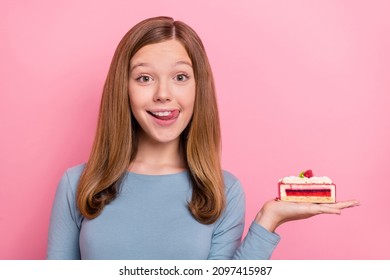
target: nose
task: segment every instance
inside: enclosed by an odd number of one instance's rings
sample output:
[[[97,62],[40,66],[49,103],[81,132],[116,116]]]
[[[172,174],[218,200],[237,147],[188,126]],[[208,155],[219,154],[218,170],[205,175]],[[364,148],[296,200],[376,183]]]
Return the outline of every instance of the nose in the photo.
[[[154,96],[154,101],[163,103],[168,102],[172,100],[172,96],[171,91],[169,87],[168,83],[164,82],[165,81],[160,81],[157,86]]]

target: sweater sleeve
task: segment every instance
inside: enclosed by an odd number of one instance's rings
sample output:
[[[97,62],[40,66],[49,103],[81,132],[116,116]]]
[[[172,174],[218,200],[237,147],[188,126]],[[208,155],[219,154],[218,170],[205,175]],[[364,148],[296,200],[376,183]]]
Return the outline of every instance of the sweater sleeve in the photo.
[[[270,259],[273,252],[280,240],[280,236],[267,230],[260,225],[255,222],[252,222],[247,234],[240,246],[236,251],[232,259],[245,260],[256,260]]]
[[[76,206],[75,195],[75,191],[78,179],[78,175],[76,181],[67,171],[63,176],[57,188],[51,215],[49,228],[47,252],[47,259],[80,259],[79,239],[80,227],[82,218]]]
[[[240,259],[244,260],[269,259],[277,245],[280,239],[278,235],[268,231],[260,225],[255,222],[252,223],[245,238],[242,241],[242,236],[244,228],[245,218],[245,197],[243,189],[239,180],[229,173],[225,173],[226,195],[226,208],[223,214],[216,224],[213,235],[209,257],[209,259]]]

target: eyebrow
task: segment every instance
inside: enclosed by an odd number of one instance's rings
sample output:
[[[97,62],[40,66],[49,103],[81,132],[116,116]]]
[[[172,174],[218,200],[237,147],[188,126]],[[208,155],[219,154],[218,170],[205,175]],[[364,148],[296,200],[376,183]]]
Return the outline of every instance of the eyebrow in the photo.
[[[140,67],[147,67],[152,65],[149,63],[141,62],[139,63],[134,64],[136,65],[131,66],[130,70],[130,74],[135,68]],[[178,61],[172,65],[173,67],[179,65],[187,65],[192,68],[192,64],[189,62],[185,60],[180,60]]]

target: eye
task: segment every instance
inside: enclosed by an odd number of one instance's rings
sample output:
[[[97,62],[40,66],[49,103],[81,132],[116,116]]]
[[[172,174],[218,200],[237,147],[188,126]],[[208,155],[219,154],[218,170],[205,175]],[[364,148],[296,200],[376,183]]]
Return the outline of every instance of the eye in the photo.
[[[187,79],[188,81],[189,76],[185,74],[180,74],[176,75],[174,79],[177,81],[182,82],[186,81]]]
[[[140,82],[141,83],[147,83],[151,81],[152,81],[152,77],[147,75],[140,75],[137,79],[136,77],[136,81]]]

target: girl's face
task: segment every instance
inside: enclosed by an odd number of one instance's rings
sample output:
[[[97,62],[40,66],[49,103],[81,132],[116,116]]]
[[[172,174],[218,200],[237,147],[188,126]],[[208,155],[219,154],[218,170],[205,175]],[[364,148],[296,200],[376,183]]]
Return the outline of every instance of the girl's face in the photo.
[[[150,140],[156,141],[162,143],[168,143],[174,141],[179,141],[179,137],[190,121],[193,114],[193,110],[195,98],[195,80],[191,61],[186,51],[179,41],[173,39],[159,43],[147,45],[141,48],[133,57],[130,62],[130,71],[129,88],[130,104],[133,115],[143,130],[141,137],[146,137]]]

